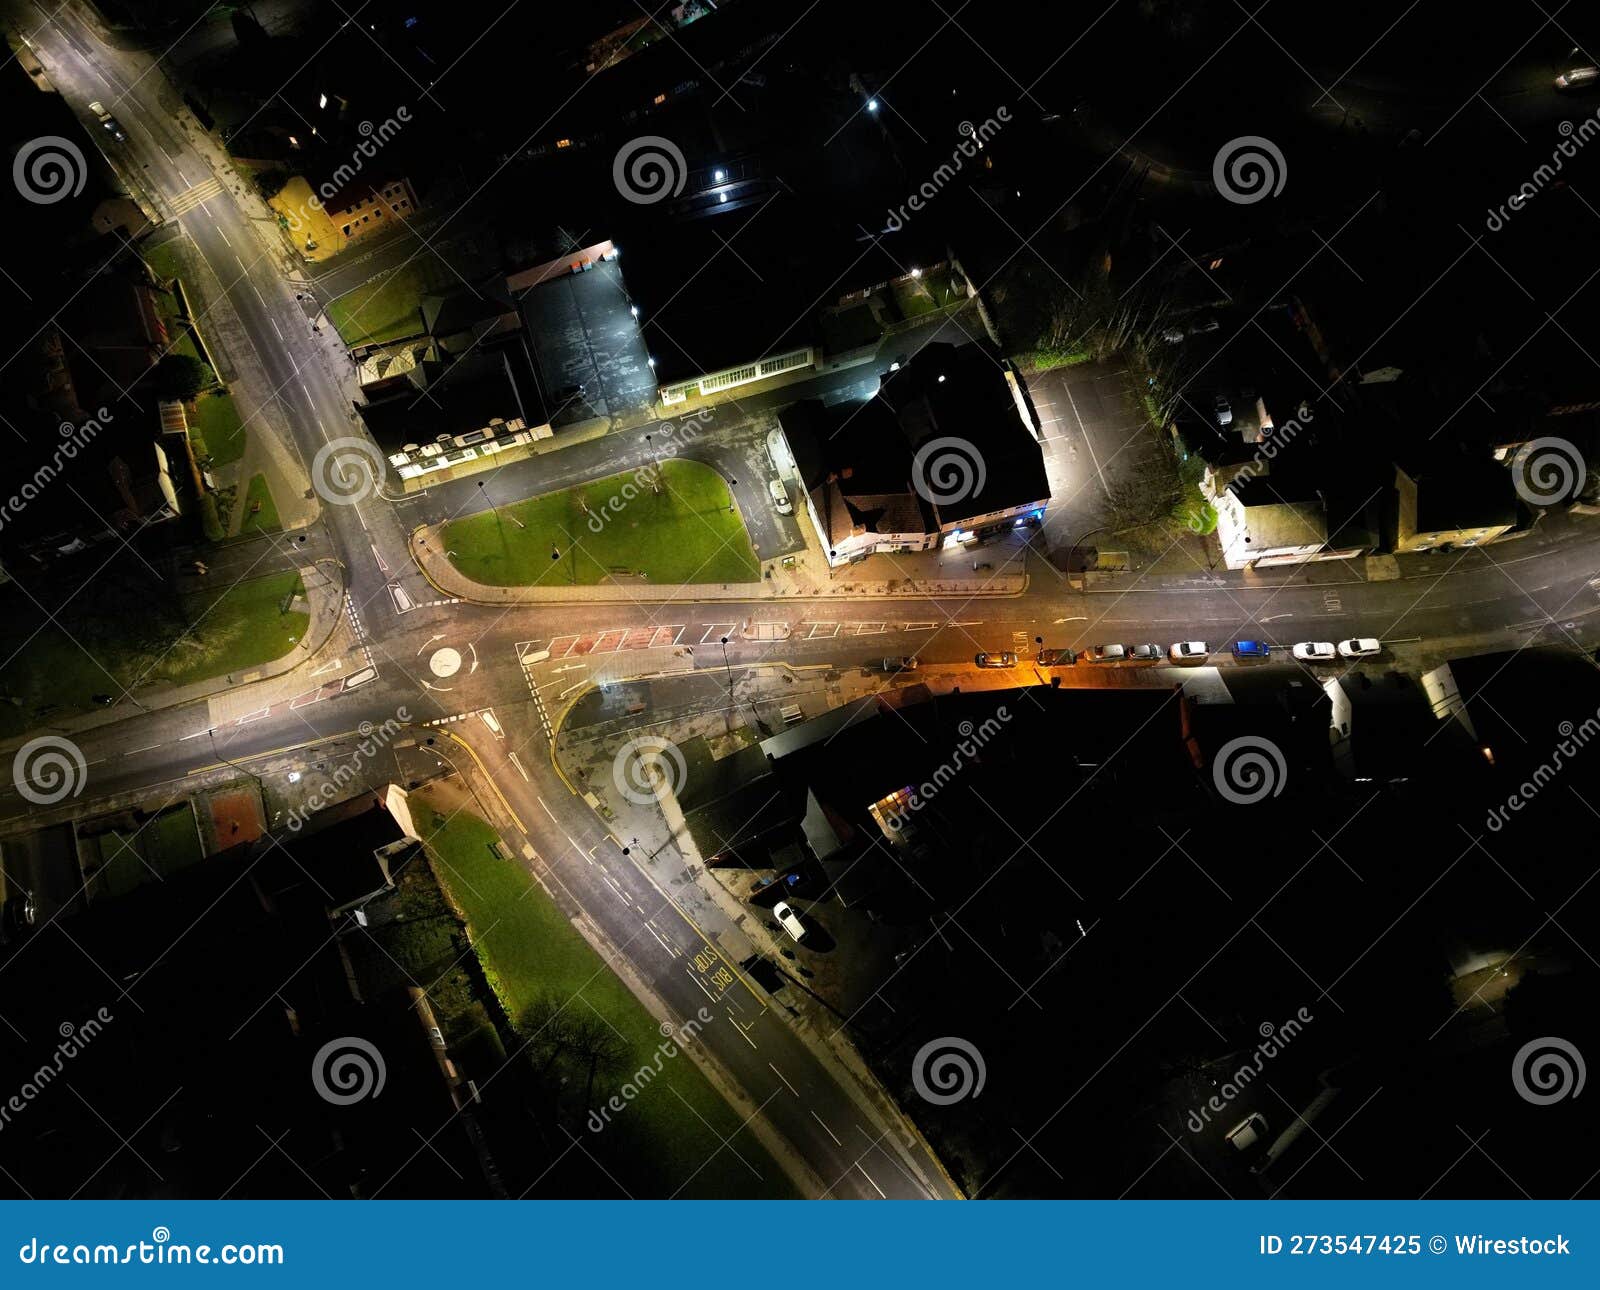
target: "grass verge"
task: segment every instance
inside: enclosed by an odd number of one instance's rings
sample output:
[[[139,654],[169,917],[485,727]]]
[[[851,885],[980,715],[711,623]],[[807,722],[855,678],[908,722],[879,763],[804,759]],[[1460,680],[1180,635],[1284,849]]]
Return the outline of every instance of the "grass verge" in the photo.
[[[655,585],[749,582],[759,578],[759,562],[723,479],[712,468],[692,461],[672,460],[660,464],[658,492],[630,474],[620,474],[588,484],[510,504],[446,523],[441,537],[455,567],[478,582],[498,586],[599,585],[614,576],[638,576]]]
[[[473,944],[509,1015],[516,1019],[546,998],[560,1000],[571,1015],[586,1018],[597,1015],[627,1049],[614,1064],[611,1087],[641,1068],[655,1063],[663,1039],[657,1022],[517,861],[501,859],[492,851],[498,835],[482,820],[467,813],[427,815],[430,796],[424,789],[413,795],[425,806],[419,815],[440,880],[466,915]],[[664,1195],[683,1185],[682,1197],[770,1198],[794,1195],[784,1175],[688,1056],[665,1059],[647,1087],[616,1117],[630,1126],[643,1150],[639,1166],[651,1174]],[[740,1161],[739,1156],[761,1174],[759,1181]],[[720,1143],[729,1138],[738,1156]]]

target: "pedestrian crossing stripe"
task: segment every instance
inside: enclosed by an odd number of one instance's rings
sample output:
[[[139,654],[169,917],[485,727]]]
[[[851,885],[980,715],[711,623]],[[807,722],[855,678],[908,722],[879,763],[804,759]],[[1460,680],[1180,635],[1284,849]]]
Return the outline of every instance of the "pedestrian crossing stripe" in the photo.
[[[174,217],[181,217],[198,207],[207,200],[221,195],[224,186],[215,177],[191,187],[170,199],[169,205]]]

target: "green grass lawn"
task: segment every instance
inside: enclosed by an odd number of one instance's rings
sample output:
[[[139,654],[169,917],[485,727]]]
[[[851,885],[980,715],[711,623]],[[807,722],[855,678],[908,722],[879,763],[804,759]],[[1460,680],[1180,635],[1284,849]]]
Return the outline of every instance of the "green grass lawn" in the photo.
[[[240,534],[277,532],[283,527],[264,474],[258,473],[250,479],[244,503],[244,517],[240,530]],[[253,506],[260,503],[260,510],[253,513]]]
[[[350,346],[388,342],[415,334],[423,328],[419,311],[422,296],[432,289],[426,268],[419,261],[404,265],[329,302],[326,313],[343,341]]]
[[[176,246],[177,239],[171,239],[158,245],[147,243],[140,248],[140,252],[158,279],[164,282],[180,276],[183,271],[183,264]]]
[[[290,571],[244,581],[231,589],[220,583],[186,596],[180,608],[182,621],[167,633],[132,644],[116,617],[94,616],[95,605],[75,606],[64,617],[66,629],[52,624],[34,634],[38,619],[32,608],[0,614],[0,659],[6,659],[0,686],[0,738],[22,733],[50,720],[93,709],[95,694],[121,695],[121,688],[165,682],[185,684],[243,670],[282,657],[303,638],[310,616],[301,609],[279,615],[279,606],[291,592],[301,592],[299,574]]]
[[[247,441],[247,433],[232,396],[224,390],[200,394],[195,403],[195,425],[199,430],[214,468],[233,464],[242,457]]]
[[[197,831],[192,805],[186,801],[133,829],[114,829],[94,836],[100,858],[100,866],[92,877],[91,895],[95,898],[110,898],[124,894],[143,884],[165,879],[204,858]]]
[[[759,578],[759,563],[741,518],[734,512],[726,483],[712,468],[696,462],[673,460],[662,463],[659,496],[631,474],[620,474],[582,486],[513,503],[447,523],[441,537],[457,569],[477,581],[493,586],[597,585],[613,574],[639,574],[655,585],[749,582]]]
[[[585,1016],[595,1011],[625,1040],[628,1049],[612,1087],[655,1058],[662,1041],[659,1025],[517,861],[498,859],[490,849],[498,837],[484,821],[463,812],[450,816],[431,810],[426,789],[414,794],[421,830],[434,835],[428,843],[439,878],[467,917],[474,945],[509,1014],[515,1018],[538,999],[557,997]],[[747,1130],[740,1131],[741,1120],[686,1055],[663,1060],[660,1073],[615,1117],[643,1139],[638,1165],[667,1196],[693,1173],[683,1197],[769,1198],[794,1195],[785,1176]],[[730,1137],[739,1154],[762,1175],[759,1181],[714,1136]]]
[[[181,685],[243,670],[278,659],[303,639],[310,617],[302,610],[279,611],[284,599],[304,593],[299,573],[291,571],[243,581],[223,591],[199,592],[186,598],[185,607],[195,624],[151,670],[146,681],[162,680]]]

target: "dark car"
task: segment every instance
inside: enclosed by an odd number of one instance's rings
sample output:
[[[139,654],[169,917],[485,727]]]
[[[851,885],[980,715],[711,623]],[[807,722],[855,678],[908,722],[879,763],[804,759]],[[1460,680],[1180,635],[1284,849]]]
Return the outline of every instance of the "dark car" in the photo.
[[[918,669],[919,663],[915,657],[909,656],[899,656],[895,657],[887,657],[882,660],[882,669],[886,672],[912,671]]]
[[[1042,649],[1038,655],[1037,661],[1040,666],[1058,666],[1076,664],[1076,652],[1069,649]]]
[[[1270,656],[1270,646],[1265,642],[1253,640],[1239,640],[1232,645],[1232,652],[1237,659],[1264,659]]]
[[[981,668],[1007,668],[1016,666],[1018,661],[1016,654],[1011,652],[999,652],[995,653],[981,652],[975,656],[975,665]]]

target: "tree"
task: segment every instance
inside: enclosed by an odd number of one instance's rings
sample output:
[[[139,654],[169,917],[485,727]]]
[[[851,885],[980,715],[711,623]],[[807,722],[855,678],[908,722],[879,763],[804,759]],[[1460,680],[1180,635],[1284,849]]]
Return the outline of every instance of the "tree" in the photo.
[[[206,367],[197,359],[184,354],[172,353],[163,357],[151,370],[148,379],[152,392],[160,399],[188,402],[193,399],[207,383]]]
[[[268,169],[255,173],[255,184],[262,199],[269,202],[280,193],[291,177],[286,171],[279,169]]]

